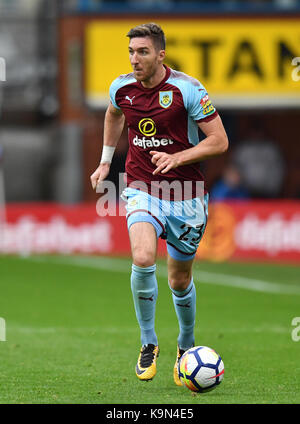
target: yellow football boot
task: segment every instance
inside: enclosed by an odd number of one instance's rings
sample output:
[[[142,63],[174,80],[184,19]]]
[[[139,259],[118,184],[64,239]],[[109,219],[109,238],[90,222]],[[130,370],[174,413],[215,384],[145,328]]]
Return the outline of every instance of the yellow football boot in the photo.
[[[180,380],[178,372],[178,364],[182,356],[185,352],[185,350],[180,349],[178,345],[177,347],[177,355],[176,360],[174,366],[173,373],[174,381],[177,386],[181,386],[183,385],[181,381]]]
[[[148,381],[153,379],[156,374],[156,360],[159,355],[159,347],[152,344],[145,345],[141,348],[136,367],[136,374],[138,378],[142,381]]]

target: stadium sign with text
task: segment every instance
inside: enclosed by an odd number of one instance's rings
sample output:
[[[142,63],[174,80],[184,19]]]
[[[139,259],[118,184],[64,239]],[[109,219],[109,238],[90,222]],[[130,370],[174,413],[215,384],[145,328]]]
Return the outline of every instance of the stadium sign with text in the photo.
[[[0,252],[6,254],[19,254],[23,255],[51,253],[70,254],[130,255],[130,245],[126,223],[124,202],[120,202],[118,208],[124,209],[122,213],[100,217],[94,204],[79,204],[72,207],[55,204],[7,204],[7,220],[4,230],[3,242],[0,247]],[[300,263],[300,201],[250,201],[236,202],[211,203],[209,207],[209,214],[208,224],[196,255],[197,259],[220,262],[230,260],[249,260]],[[165,240],[158,239],[158,256],[165,256],[166,252]]]
[[[265,106],[280,107],[300,106],[300,81],[292,76],[296,73],[293,59],[300,56],[300,18],[269,18],[268,20],[259,18],[182,19],[155,19],[164,29],[167,38],[166,63],[173,68],[186,73],[200,80],[205,86],[217,107],[261,107]],[[128,53],[128,39],[126,35],[130,28],[141,23],[140,20],[119,19],[106,21],[95,19],[87,23],[85,30],[85,81],[86,99],[90,106],[98,107],[105,106],[108,101],[108,90],[111,83],[118,75],[131,72]]]

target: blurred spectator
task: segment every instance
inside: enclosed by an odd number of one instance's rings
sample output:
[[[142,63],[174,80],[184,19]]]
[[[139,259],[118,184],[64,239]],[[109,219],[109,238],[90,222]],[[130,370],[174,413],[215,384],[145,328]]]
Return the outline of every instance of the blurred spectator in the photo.
[[[230,164],[230,165],[226,167],[220,180],[217,181],[210,192],[210,199],[213,201],[219,201],[236,199],[241,200],[249,198],[249,194],[245,187],[244,187],[242,183],[240,174],[238,170],[234,165]]]
[[[299,0],[273,0],[273,5],[276,6],[283,8],[292,8],[297,7],[298,4],[299,6]]]
[[[280,196],[281,191],[285,174],[285,164],[281,153],[275,142],[265,138],[262,131],[259,128],[259,123],[254,122],[251,128],[255,128],[249,136],[249,138],[239,143],[233,153],[233,162],[241,174],[243,184],[249,192],[252,197],[265,198],[274,198]]]

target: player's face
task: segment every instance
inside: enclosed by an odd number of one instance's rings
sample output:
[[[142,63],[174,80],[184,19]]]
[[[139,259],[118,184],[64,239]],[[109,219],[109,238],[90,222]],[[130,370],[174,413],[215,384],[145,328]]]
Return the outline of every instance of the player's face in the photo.
[[[139,81],[147,81],[151,79],[156,73],[163,61],[165,53],[164,50],[157,51],[154,46],[151,39],[148,37],[137,37],[131,39],[129,45],[129,50],[130,62],[132,66],[135,78]]]

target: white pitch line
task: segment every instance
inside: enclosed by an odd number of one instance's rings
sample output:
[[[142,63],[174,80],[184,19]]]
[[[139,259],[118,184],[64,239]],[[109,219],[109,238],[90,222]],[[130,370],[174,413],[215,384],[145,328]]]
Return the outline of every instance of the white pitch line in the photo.
[[[217,285],[230,287],[265,293],[296,295],[300,295],[300,287],[292,285],[269,282],[262,280],[228,274],[218,273],[206,271],[200,271],[193,269],[193,276],[196,283]],[[50,257],[48,256],[31,256],[24,259],[39,262],[49,262],[62,265],[69,265],[96,269],[100,269],[108,271],[126,273],[130,273],[131,269],[131,261],[126,259],[103,257],[73,256]],[[163,277],[167,278],[167,267],[158,263],[157,268],[157,275]]]
[[[267,293],[282,294],[291,294],[300,295],[300,287],[289,285],[269,282],[257,279],[253,279],[246,277],[239,276],[226,274],[220,274],[203,271],[197,271],[194,275],[208,283],[216,284],[226,286],[240,288],[255,291]]]

